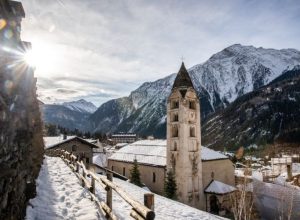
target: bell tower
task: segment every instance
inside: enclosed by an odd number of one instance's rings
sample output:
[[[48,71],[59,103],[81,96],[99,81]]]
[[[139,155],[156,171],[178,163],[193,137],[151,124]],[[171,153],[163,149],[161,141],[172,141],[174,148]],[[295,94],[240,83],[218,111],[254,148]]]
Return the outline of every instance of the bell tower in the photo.
[[[177,75],[170,95],[168,99],[167,108],[167,170],[172,170],[175,175],[177,186],[177,197],[179,201],[199,209],[203,209],[205,205],[204,202],[205,201],[203,192],[202,175],[201,150],[200,111],[200,106],[198,97],[190,77],[183,63]]]

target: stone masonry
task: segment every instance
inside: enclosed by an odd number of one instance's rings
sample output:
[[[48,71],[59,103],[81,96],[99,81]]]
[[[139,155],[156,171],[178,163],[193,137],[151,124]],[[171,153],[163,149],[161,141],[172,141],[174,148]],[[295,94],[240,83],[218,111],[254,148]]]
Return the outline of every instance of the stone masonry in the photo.
[[[25,52],[31,47],[30,43],[24,42],[20,40],[21,21],[25,14],[21,3],[7,0],[0,0],[0,219],[23,219],[25,214],[27,203],[29,199],[35,196],[35,180],[38,176],[43,158],[43,153],[42,126],[36,91],[36,80],[33,75],[34,69],[25,63],[23,57]]]

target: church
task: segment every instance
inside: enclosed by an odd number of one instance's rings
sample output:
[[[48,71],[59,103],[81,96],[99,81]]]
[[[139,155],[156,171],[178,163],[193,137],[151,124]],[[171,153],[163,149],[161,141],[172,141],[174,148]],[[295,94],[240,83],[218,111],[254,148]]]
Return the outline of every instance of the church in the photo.
[[[133,160],[137,159],[141,175],[141,180],[151,191],[163,195],[164,181],[168,171],[172,171],[175,175],[177,186],[177,200],[190,206],[218,214],[219,210],[228,206],[228,195],[236,190],[235,186],[234,170],[234,166],[227,156],[201,145],[200,101],[184,63],[183,62],[174,82],[172,90],[167,103],[167,140],[142,140],[129,144],[113,154],[108,160],[108,168],[129,178]]]

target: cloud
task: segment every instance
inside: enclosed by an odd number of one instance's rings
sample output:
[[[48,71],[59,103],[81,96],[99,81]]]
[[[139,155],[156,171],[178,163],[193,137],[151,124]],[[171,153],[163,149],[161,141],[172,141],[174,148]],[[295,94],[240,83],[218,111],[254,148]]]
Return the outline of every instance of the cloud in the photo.
[[[45,61],[49,61],[48,65],[40,66],[35,73],[38,78],[38,86],[39,94],[44,97],[54,97],[50,100],[71,100],[84,97],[88,100],[99,104],[112,98],[128,95],[131,91],[146,81],[152,81],[177,71],[183,55],[188,67],[204,62],[213,54],[234,43],[280,49],[285,48],[293,48],[300,49],[300,42],[298,38],[300,31],[300,4],[296,1],[250,0],[238,1],[234,0],[222,1],[213,0],[209,1],[189,0],[185,1],[177,0],[155,0],[151,1],[131,0],[112,1],[106,0],[58,0],[54,1],[24,0],[23,3],[27,16],[23,23],[22,38],[33,43],[33,47],[46,44],[42,57]],[[79,92],[57,96],[57,92],[61,88]],[[98,99],[94,96],[100,95]]]

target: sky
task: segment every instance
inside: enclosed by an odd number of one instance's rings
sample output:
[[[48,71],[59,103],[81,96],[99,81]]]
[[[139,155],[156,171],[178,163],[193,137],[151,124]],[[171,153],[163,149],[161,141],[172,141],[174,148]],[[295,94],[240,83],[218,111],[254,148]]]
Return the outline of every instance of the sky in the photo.
[[[177,71],[181,65],[182,57],[188,68],[204,62],[214,54],[233,44],[237,43],[259,47],[280,49],[287,48],[294,48],[300,50],[300,0],[264,0],[211,0],[207,1],[195,0],[61,0],[22,0],[26,15],[22,23],[22,39],[32,42],[33,51],[30,57],[36,68],[35,74],[37,78],[39,99],[46,103],[57,103],[76,100],[83,98],[92,102],[97,106],[111,99],[127,96],[144,82],[157,80]]]

